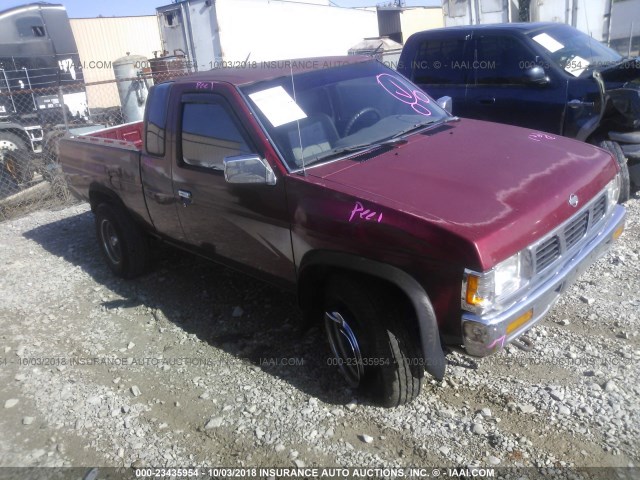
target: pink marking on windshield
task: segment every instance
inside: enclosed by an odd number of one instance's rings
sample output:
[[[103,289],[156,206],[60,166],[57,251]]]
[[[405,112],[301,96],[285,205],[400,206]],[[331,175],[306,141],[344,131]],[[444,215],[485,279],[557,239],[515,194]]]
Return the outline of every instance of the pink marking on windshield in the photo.
[[[430,116],[432,113],[427,106],[430,102],[428,96],[423,92],[417,89],[413,89],[410,85],[399,78],[389,74],[383,73],[376,76],[379,84],[384,90],[395,98],[403,103],[410,105],[415,112],[421,115]]]

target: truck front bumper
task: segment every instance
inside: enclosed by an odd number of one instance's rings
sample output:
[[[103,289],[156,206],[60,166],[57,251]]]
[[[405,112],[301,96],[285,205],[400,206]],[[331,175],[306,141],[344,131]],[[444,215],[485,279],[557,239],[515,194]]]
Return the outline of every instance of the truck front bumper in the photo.
[[[621,233],[624,226],[625,208],[617,204],[606,222],[592,238],[562,263],[555,274],[531,291],[526,292],[526,296],[516,302],[509,308],[483,316],[465,312],[462,318],[463,343],[467,353],[474,356],[483,357],[502,349],[505,345],[514,340],[542,319],[564,291],[592,264],[603,254]],[[467,333],[473,331],[473,336]]]

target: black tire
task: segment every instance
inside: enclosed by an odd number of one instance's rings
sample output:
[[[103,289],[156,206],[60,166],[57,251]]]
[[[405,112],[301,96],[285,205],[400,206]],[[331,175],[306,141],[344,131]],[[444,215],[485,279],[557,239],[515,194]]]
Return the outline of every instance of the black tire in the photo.
[[[630,177],[628,168],[627,159],[618,143],[610,140],[605,140],[598,143],[599,147],[608,151],[614,156],[620,168],[621,185],[618,203],[625,203],[630,197]]]
[[[148,265],[149,255],[149,248],[147,236],[124,209],[107,203],[101,203],[95,210],[95,219],[96,233],[100,249],[110,269],[118,276],[124,278],[133,278],[145,272]]]
[[[31,153],[23,139],[14,133],[5,131],[0,131],[0,163],[2,168],[14,179],[16,183],[21,184],[28,182],[33,178],[34,171]]]
[[[394,407],[408,403],[415,399],[420,391],[424,370],[419,351],[402,320],[408,313],[402,301],[386,292],[376,283],[352,276],[341,275],[330,278],[326,289],[324,315],[325,329],[334,358],[339,370],[350,385],[376,404],[386,407]]]

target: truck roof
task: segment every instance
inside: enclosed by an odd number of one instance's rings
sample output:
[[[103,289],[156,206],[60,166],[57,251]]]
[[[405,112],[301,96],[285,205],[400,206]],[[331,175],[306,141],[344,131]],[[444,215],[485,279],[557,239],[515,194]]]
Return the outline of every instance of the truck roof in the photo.
[[[239,86],[277,78],[310,71],[326,69],[344,65],[371,61],[373,57],[359,55],[316,57],[298,59],[266,61],[247,61],[248,66],[242,67],[230,67],[214,68],[210,70],[196,73],[175,79],[175,83],[183,83],[203,81],[221,81]]]
[[[27,11],[39,9],[67,9],[61,4],[56,3],[40,2],[35,2],[27,4],[20,5],[0,10],[0,14],[1,16],[18,14]]]
[[[491,24],[469,25],[460,25],[422,31],[414,34],[418,36],[436,34],[445,32],[464,31],[468,31],[472,30],[476,31],[507,30],[517,30],[526,33],[549,27],[562,27],[568,25],[556,22],[517,22],[515,23],[501,23]]]

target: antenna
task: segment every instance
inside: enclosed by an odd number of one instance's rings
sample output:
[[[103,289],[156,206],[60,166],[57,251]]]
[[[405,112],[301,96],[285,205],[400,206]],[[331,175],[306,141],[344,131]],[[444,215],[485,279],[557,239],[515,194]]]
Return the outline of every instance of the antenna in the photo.
[[[303,175],[307,176],[306,175],[306,169],[305,165],[304,152],[301,136],[301,132],[299,123],[299,119],[297,119],[296,122],[298,132],[300,151],[302,166]],[[290,59],[289,63],[290,69],[290,73],[292,85],[293,100],[297,104],[295,85],[293,76],[293,72],[292,65],[293,63]]]
[[[586,9],[586,1],[584,0],[583,1],[585,8],[584,7],[585,15],[585,22],[589,36],[589,41],[588,43],[590,52],[590,56],[593,57],[593,49],[592,44],[593,38],[593,34],[589,26],[589,16]]]

